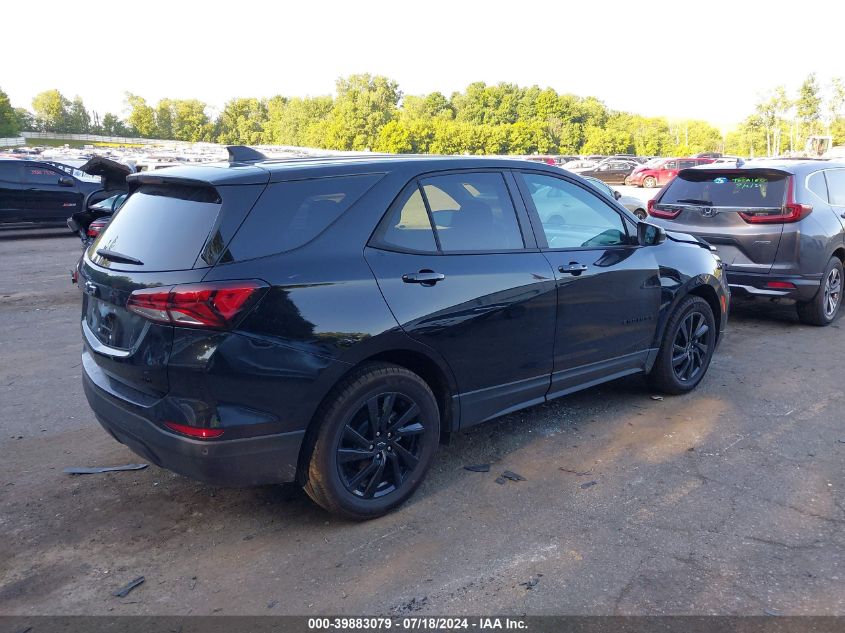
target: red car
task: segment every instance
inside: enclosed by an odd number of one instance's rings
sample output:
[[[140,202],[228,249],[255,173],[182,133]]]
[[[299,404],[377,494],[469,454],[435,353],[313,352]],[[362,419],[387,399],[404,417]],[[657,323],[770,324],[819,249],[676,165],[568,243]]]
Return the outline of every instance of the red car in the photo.
[[[674,178],[680,170],[714,162],[713,158],[691,157],[687,158],[666,158],[655,164],[650,162],[636,168],[632,172],[625,180],[626,185],[650,188],[662,186]]]

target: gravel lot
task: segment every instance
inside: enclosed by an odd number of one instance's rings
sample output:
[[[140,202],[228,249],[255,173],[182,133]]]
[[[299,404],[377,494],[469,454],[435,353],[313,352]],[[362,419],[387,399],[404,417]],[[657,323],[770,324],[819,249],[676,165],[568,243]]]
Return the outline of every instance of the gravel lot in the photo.
[[[329,517],[294,486],[220,490],[158,469],[83,476],[64,475],[63,467],[125,464],[141,460],[109,437],[94,420],[80,388],[79,294],[67,274],[80,252],[78,239],[61,235],[0,236],[0,402],[0,614],[356,614],[566,613],[571,614],[845,614],[845,438],[841,363],[845,350],[839,322],[823,330],[799,325],[790,306],[736,305],[727,335],[702,386],[692,395],[654,400],[639,378],[620,381],[518,413],[458,435],[442,449],[426,482],[409,503],[388,517],[358,525]],[[141,574],[147,581],[123,599],[109,594]],[[527,479],[498,486],[493,479],[506,468]],[[462,465],[491,461],[491,473],[467,472]]]

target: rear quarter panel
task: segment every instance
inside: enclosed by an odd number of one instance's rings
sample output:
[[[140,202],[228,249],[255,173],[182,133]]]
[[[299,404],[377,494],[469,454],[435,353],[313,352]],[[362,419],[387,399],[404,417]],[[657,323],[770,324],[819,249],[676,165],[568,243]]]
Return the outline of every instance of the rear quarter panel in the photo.
[[[798,184],[799,202],[810,205],[814,208],[809,216],[799,222],[784,225],[782,237],[772,272],[778,274],[799,274],[812,277],[820,277],[827,263],[834,252],[845,244],[843,237],[843,224],[837,209],[806,189],[804,185],[806,178],[803,174],[796,177]]]

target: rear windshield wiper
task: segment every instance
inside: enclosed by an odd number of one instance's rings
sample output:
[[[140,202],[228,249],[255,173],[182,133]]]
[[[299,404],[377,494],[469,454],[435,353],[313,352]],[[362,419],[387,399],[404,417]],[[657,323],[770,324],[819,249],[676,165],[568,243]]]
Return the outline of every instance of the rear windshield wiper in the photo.
[[[143,262],[138,259],[118,252],[103,248],[96,250],[97,254],[104,258],[117,263],[125,263],[142,266]]]
[[[675,202],[680,203],[685,203],[689,204],[702,205],[713,206],[712,201],[697,199],[687,198],[689,199],[680,199]]]

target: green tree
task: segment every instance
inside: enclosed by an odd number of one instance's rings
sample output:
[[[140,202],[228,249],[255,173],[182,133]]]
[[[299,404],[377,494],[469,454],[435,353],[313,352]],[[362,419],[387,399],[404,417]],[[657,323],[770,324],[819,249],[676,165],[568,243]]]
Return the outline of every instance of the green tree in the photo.
[[[17,120],[17,128],[21,131],[33,131],[37,130],[37,123],[33,114],[29,110],[19,107],[14,109]]]
[[[125,100],[128,108],[127,124],[140,136],[146,138],[154,138],[156,131],[156,121],[155,110],[149,106],[144,98],[127,92]]]
[[[401,95],[397,83],[385,77],[363,74],[337,79],[337,99],[325,125],[325,142],[330,148],[349,150],[366,150],[375,146],[381,128],[394,118]]]
[[[315,147],[325,147],[325,128],[327,120],[333,108],[333,99],[329,96],[298,98],[288,99],[279,95],[267,101],[267,120],[264,126],[263,142],[270,144]]]
[[[730,154],[742,156],[752,157],[765,155],[766,150],[765,127],[763,123],[755,113],[748,117],[736,128],[727,134],[725,141],[725,152]]]
[[[60,132],[64,132],[68,131],[69,108],[71,104],[57,89],[42,91],[34,97],[32,102],[32,106],[38,128],[43,131]]]
[[[833,125],[841,118],[843,107],[845,104],[845,83],[841,77],[835,77],[831,80],[830,93],[827,104],[827,124],[828,134],[831,134]]]
[[[175,101],[166,98],[160,100],[155,107],[155,128],[154,137],[161,139],[175,139],[173,121],[175,114]]]
[[[0,89],[0,137],[16,137],[20,130],[19,123],[19,119],[15,111],[12,107],[7,94]]]
[[[454,118],[454,109],[448,99],[441,92],[434,92],[424,96],[407,95],[402,100],[399,116],[405,120],[440,118],[450,119]]]
[[[820,128],[821,110],[822,99],[815,73],[811,73],[804,81],[800,87],[798,92],[798,96],[795,102],[796,112],[799,129],[799,138],[805,142],[810,135],[818,134],[821,130]]]
[[[103,117],[101,124],[102,133],[107,136],[130,136],[131,132],[127,125],[116,115],[112,113],[106,113]]]
[[[91,132],[91,117],[85,107],[81,97],[77,95],[70,104],[67,116],[67,132],[83,134]]]
[[[173,139],[192,142],[208,141],[212,140],[214,128],[206,111],[206,104],[196,99],[188,99],[171,101],[172,112],[171,116]]]
[[[217,121],[217,142],[224,144],[246,144],[251,145],[260,144],[263,139],[264,128],[268,120],[267,103],[255,98],[237,98],[231,100],[226,104]]]
[[[396,120],[391,120],[380,129],[379,134],[373,149],[378,152],[397,153],[410,153],[414,152],[414,145],[412,139],[410,128],[410,124]]]

